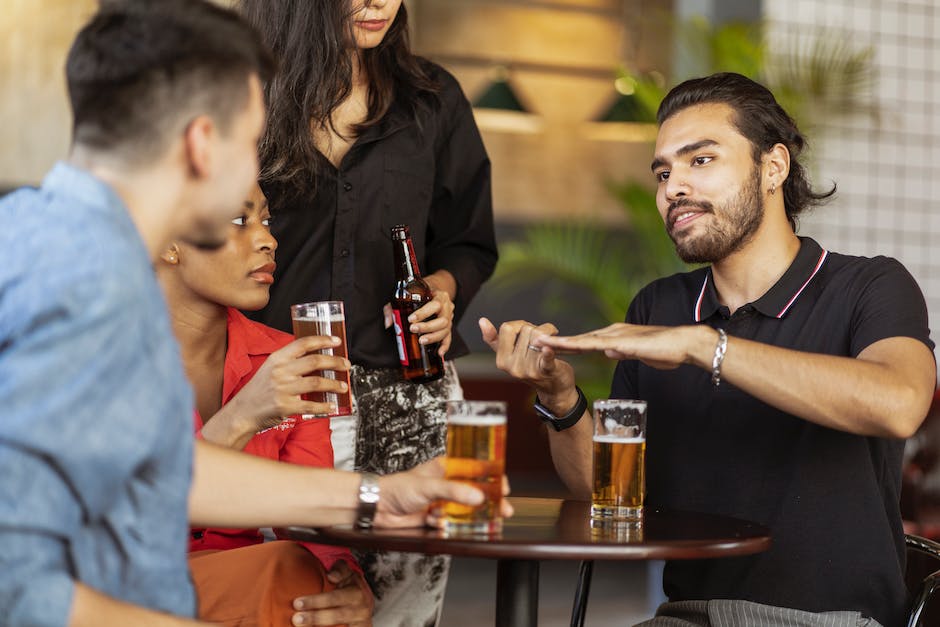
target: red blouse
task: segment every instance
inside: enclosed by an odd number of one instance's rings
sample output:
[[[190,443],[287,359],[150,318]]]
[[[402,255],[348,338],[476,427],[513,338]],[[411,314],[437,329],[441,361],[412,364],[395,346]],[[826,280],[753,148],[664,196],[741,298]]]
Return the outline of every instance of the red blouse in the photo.
[[[333,468],[330,424],[328,419],[303,420],[296,416],[290,416],[276,426],[254,435],[244,448],[244,452],[261,457],[300,465]],[[223,377],[222,404],[229,402],[251,379],[270,354],[293,341],[293,336],[248,319],[235,309],[229,307],[227,323],[228,342]],[[209,549],[224,550],[261,543],[264,539],[258,529],[192,528],[189,552]],[[328,571],[340,559],[346,560],[355,570],[361,572],[351,553],[343,548],[309,543],[300,543],[317,557]],[[197,437],[201,437],[202,420],[198,412],[194,410],[194,419]]]

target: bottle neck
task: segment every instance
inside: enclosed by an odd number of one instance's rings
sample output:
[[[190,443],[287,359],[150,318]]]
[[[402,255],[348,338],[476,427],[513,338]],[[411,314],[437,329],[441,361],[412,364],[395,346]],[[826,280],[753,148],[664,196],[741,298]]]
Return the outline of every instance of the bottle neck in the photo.
[[[395,244],[396,272],[398,280],[403,281],[409,281],[422,278],[421,276],[411,238],[409,237],[403,240],[396,240]]]

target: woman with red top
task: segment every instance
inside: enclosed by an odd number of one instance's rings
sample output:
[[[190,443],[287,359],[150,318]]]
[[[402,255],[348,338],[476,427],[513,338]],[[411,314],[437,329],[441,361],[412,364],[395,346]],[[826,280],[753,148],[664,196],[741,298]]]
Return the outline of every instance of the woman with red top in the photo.
[[[316,391],[344,391],[346,384],[311,374],[323,370],[348,370],[350,364],[342,358],[310,353],[333,344],[332,337],[298,338],[246,319],[238,310],[256,310],[267,304],[277,242],[270,233],[268,205],[259,187],[245,202],[243,215],[234,221],[226,245],[211,252],[179,241],[164,253],[158,274],[165,293],[186,371],[193,385],[196,399],[195,426],[199,438],[259,456],[301,465],[333,467],[329,420],[301,420],[298,415],[324,413],[324,405],[302,400],[301,394]],[[371,625],[372,595],[348,549],[285,541],[265,543],[261,529],[192,529],[191,566],[200,601],[200,618],[224,620],[231,607],[213,607],[213,586],[230,585],[228,575],[224,585],[218,581],[219,569],[246,569],[246,604],[271,602],[255,600],[258,590],[274,590],[283,603],[284,625]],[[264,569],[265,584],[259,586],[259,569]],[[228,589],[227,605],[233,597]],[[213,554],[213,560],[199,559]]]

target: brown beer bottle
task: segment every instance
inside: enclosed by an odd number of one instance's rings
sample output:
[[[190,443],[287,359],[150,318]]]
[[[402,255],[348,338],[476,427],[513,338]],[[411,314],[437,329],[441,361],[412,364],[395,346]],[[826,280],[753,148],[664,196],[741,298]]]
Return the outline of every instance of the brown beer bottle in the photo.
[[[404,225],[396,225],[391,230],[395,256],[396,279],[397,283],[392,301],[393,322],[400,361],[405,379],[418,383],[433,381],[442,377],[444,372],[443,361],[438,353],[439,343],[425,345],[419,344],[419,335],[411,333],[408,317],[415,311],[432,299],[432,293],[428,284],[421,278],[408,226]]]

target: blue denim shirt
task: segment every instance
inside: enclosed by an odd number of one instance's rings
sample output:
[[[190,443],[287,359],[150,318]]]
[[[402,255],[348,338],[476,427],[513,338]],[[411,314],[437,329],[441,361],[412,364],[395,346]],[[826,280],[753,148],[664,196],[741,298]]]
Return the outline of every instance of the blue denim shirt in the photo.
[[[106,185],[81,169],[58,163],[38,189],[22,189],[0,200],[0,248],[3,258],[0,268],[0,623],[9,626],[67,625],[76,580],[123,601],[187,616],[195,613],[195,598],[187,566],[188,513],[187,500],[192,470],[192,393],[184,373],[164,302],[146,249],[120,198]]]

